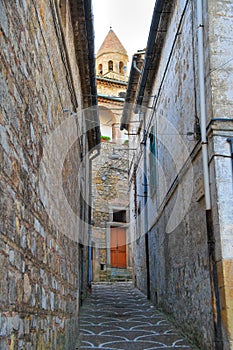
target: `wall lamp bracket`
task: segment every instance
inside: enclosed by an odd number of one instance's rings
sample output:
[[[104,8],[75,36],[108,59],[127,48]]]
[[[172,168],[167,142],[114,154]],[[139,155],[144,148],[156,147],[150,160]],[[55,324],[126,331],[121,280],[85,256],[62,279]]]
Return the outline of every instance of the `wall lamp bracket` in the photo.
[[[77,113],[73,111],[71,111],[67,108],[64,108],[63,111],[63,113],[70,113],[70,115],[75,116],[77,116]]]

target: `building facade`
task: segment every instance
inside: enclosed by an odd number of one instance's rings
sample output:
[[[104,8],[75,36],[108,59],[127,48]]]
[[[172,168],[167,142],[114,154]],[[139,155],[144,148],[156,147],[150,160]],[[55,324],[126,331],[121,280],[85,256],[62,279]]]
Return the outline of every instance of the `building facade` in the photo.
[[[134,238],[134,272],[137,286],[153,300],[155,304],[163,308],[189,334],[191,339],[202,349],[233,349],[232,263],[233,259],[232,240],[232,132],[233,128],[232,111],[233,94],[231,89],[233,76],[233,62],[230,54],[233,44],[232,37],[228,34],[232,25],[232,8],[228,1],[175,1],[158,0],[156,2],[142,70],[138,65],[141,58],[140,54],[135,55],[129,79],[129,85],[126,96],[125,112],[121,121],[121,129],[127,130],[131,134],[128,147],[138,149],[132,153],[133,161],[130,176],[130,221]]]
[[[0,298],[1,310],[0,349],[74,349],[76,345],[78,328],[77,316],[80,302],[84,296],[87,283],[88,258],[87,237],[88,208],[80,188],[90,182],[87,154],[99,144],[100,136],[98,116],[90,112],[91,119],[86,120],[83,111],[97,103],[93,38],[93,29],[91,17],[91,2],[79,0],[43,1],[4,1],[0,2],[1,44],[1,90],[0,94],[1,170],[1,203]]]
[[[96,55],[96,62],[98,102],[98,107],[102,139],[100,155],[93,160],[92,183],[92,195],[93,217],[92,235],[93,263],[93,281],[102,281],[125,280],[131,278],[132,262],[129,233],[129,208],[128,185],[128,147],[127,136],[119,128],[127,85],[127,66],[128,58],[127,53],[121,42],[111,28]]]

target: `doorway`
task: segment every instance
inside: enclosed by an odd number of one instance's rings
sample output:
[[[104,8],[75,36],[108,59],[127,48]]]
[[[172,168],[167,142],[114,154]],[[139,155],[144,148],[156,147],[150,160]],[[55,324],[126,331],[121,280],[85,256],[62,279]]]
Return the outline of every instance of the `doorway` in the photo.
[[[110,251],[111,267],[114,268],[126,268],[126,229],[121,227],[111,227],[110,230]]]

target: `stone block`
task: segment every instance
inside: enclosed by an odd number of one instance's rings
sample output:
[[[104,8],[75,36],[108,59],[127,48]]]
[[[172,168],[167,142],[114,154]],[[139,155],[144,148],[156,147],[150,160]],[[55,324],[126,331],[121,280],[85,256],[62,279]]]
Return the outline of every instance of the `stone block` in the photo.
[[[0,21],[2,29],[6,37],[8,37],[9,26],[8,25],[8,17],[7,12],[4,5],[2,0],[0,2]]]

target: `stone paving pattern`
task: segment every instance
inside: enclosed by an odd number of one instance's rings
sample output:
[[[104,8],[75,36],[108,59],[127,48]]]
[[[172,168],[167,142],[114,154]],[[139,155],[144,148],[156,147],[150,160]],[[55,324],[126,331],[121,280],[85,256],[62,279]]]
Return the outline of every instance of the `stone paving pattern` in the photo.
[[[111,284],[103,284],[93,285],[91,292],[81,308],[80,313],[80,327],[79,344],[76,349],[85,350],[90,349],[121,350],[143,350],[166,349],[187,350],[197,350],[197,348],[190,344],[174,327],[162,312],[154,307],[141,292],[134,288],[132,283],[115,283]]]

